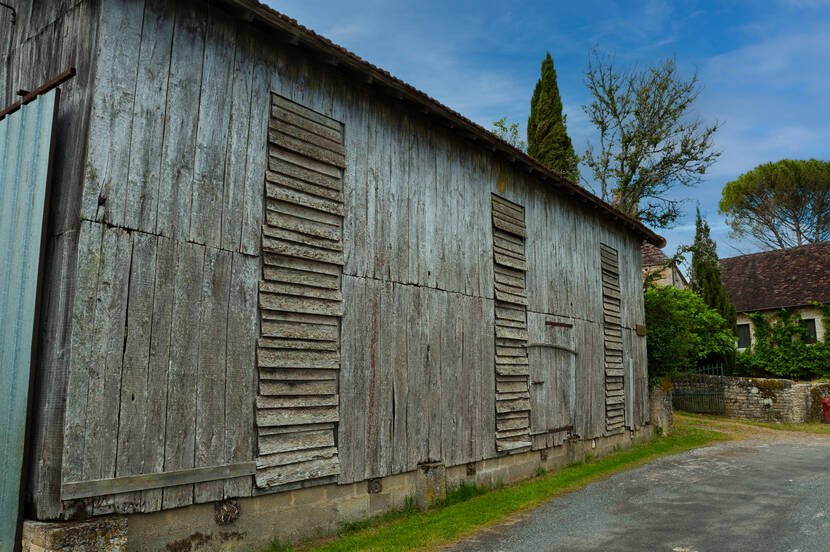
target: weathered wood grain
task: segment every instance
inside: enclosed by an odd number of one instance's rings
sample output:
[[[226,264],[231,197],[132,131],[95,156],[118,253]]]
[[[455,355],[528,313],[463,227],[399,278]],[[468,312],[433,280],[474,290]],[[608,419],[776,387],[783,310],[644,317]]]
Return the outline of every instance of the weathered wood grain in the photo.
[[[254,402],[257,388],[255,369],[256,347],[258,332],[256,286],[260,276],[260,263],[258,258],[237,253],[233,255],[228,306],[228,321],[225,399],[225,431],[224,440],[225,462],[232,463],[254,460]],[[252,492],[252,477],[242,477],[224,482],[224,497],[246,496]]]
[[[89,383],[89,397],[87,402],[85,452],[83,475],[85,479],[109,478],[115,475],[118,434],[117,417],[110,414],[119,410],[119,404],[128,293],[128,287],[132,242],[131,234],[119,228],[108,227],[104,229],[101,253],[101,266],[96,296],[95,328],[92,337],[93,358]],[[93,513],[110,513],[114,511],[114,505],[111,499],[96,499],[93,503]]]
[[[171,58],[170,63],[162,149],[156,227],[156,234],[183,240],[188,238],[191,212],[193,169],[197,140],[199,103],[194,100],[194,91],[201,90],[205,44],[206,20],[200,7],[190,4],[176,4]]]
[[[189,240],[218,248],[222,239],[223,201],[225,185],[236,186],[235,182],[225,182],[227,141],[233,100],[228,98],[228,92],[232,90],[232,75],[237,44],[236,28],[218,13],[209,13],[205,34],[198,116],[193,164],[193,175],[190,205]]]
[[[127,3],[115,10],[102,10],[97,24],[99,36],[95,59],[93,94],[86,156],[87,162],[83,184],[81,218],[120,225],[124,223],[124,212],[126,201],[131,148],[122,146],[130,143],[132,128],[144,8],[144,0]]]
[[[236,37],[231,78],[229,116],[225,153],[223,183],[221,202],[221,248],[231,251],[241,251],[241,241],[242,217],[245,195],[246,167],[249,143],[250,121],[254,118],[251,111],[252,97],[253,61],[250,52],[255,48],[255,38],[241,27],[237,26]]]
[[[198,383],[198,367],[200,339],[201,309],[204,276],[205,248],[197,244],[179,243],[177,247],[176,272],[171,329],[171,350],[168,380],[167,411],[165,445],[165,470],[175,470],[195,467],[196,428],[197,410],[196,390]],[[163,495],[163,508],[169,508],[187,505],[193,503],[193,485],[164,488]]]
[[[148,405],[144,422],[144,437],[142,461],[142,473],[159,473],[165,470],[166,425],[168,402],[168,369],[170,365],[171,334],[175,293],[177,250],[176,242],[170,238],[157,237],[157,246],[155,280],[153,294],[153,314],[151,320],[152,325],[146,386],[147,390],[146,400]],[[142,491],[141,510],[145,512],[158,511],[162,505],[162,489]]]
[[[267,128],[270,109],[270,78],[272,69],[268,65],[267,60],[255,55],[252,61],[253,67],[251,91],[251,100],[244,191],[242,206],[241,239],[240,251],[250,255],[260,254],[261,234],[261,226],[263,218],[263,181],[268,162]]]
[[[167,95],[174,22],[172,5],[164,0],[145,0],[140,48],[138,54],[138,69],[132,118],[129,165],[127,180],[123,225],[151,233],[155,233],[157,212],[162,151],[163,142],[159,139],[163,134],[166,105],[158,100]]]
[[[331,429],[322,430],[302,431],[294,433],[260,436],[258,442],[259,455],[263,455],[314,448],[329,447],[334,447],[334,442],[333,433]]]
[[[197,383],[196,392],[195,467],[225,464],[226,426],[227,414],[225,410],[227,361],[228,315],[231,281],[232,253],[210,247],[205,247],[203,278],[201,288],[201,304]],[[194,502],[199,503],[221,499],[224,495],[224,482],[208,482],[196,484],[194,488]]]
[[[121,381],[116,477],[143,473],[145,422],[153,405],[148,402],[148,387],[152,325],[156,276],[158,238],[149,234],[134,233],[133,244],[124,350]],[[140,493],[130,497],[120,497],[119,502],[134,504],[136,510],[140,508]],[[127,508],[118,509],[123,513]]]

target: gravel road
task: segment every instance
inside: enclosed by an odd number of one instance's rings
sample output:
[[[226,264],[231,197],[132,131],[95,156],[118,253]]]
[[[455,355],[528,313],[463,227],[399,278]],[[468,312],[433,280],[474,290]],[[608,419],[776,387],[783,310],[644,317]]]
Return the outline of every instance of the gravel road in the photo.
[[[503,524],[483,531],[445,550],[452,551],[534,552],[553,551],[654,551],[687,552],[754,551],[830,552],[830,438],[789,432],[754,430],[749,440],[733,441],[664,458],[638,469],[619,474],[552,501],[530,512],[513,517]]]

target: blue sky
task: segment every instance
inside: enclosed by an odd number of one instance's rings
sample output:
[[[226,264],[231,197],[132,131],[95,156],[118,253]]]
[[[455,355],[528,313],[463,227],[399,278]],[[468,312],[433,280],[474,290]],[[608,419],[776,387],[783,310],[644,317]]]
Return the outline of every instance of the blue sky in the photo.
[[[753,242],[732,240],[716,208],[723,184],[762,163],[786,158],[816,158],[830,161],[830,0],[635,2],[470,2],[352,0],[340,3],[290,0],[268,2],[272,7],[422,90],[485,127],[504,115],[525,127],[532,93],[546,49],[553,55],[570,134],[578,154],[595,135],[580,106],[590,102],[582,80],[588,56],[593,46],[614,54],[620,67],[651,65],[673,55],[686,78],[696,71],[704,89],[695,106],[696,115],[706,121],[719,121],[724,125],[714,141],[722,155],[698,187],[678,189],[677,197],[687,198],[686,215],[674,229],[661,232],[668,238],[667,253],[694,238],[694,209],[698,205],[710,224],[722,258],[757,250]]]

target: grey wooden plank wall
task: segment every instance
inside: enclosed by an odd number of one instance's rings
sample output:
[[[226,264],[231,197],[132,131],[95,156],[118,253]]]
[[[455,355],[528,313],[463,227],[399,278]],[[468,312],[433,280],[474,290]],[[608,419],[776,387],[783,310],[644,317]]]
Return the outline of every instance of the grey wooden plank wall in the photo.
[[[85,72],[91,97],[74,106],[89,152],[78,156],[76,194],[66,192],[65,234],[55,240],[53,281],[67,274],[52,301],[51,319],[69,322],[49,352],[66,375],[56,374],[58,387],[42,395],[58,402],[68,376],[65,434],[54,441],[63,453],[63,481],[99,478],[252,460],[255,448],[282,437],[255,442],[256,343],[261,331],[257,317],[258,281],[264,277],[262,251],[267,153],[272,92],[342,125],[342,243],[340,369],[328,402],[336,396],[338,481],[345,483],[414,469],[421,462],[437,460],[453,465],[496,456],[494,270],[491,192],[524,207],[528,331],[544,320],[570,321],[572,329],[544,330],[539,339],[561,342],[578,354],[552,348],[534,369],[535,352],[531,349],[531,378],[548,379],[531,388],[531,431],[570,424],[586,439],[605,434],[604,367],[602,353],[602,282],[599,256],[584,254],[606,243],[619,251],[621,280],[621,325],[631,342],[632,428],[647,420],[644,340],[627,331],[643,321],[639,279],[639,239],[590,209],[543,185],[532,176],[387,96],[290,46],[276,44],[268,36],[209,3],[118,0],[99,12],[97,2],[74,3],[56,32],[83,35],[65,52],[93,50],[96,65]],[[222,484],[208,483],[87,500],[82,506],[95,513],[147,510],[252,493],[250,477]],[[559,434],[533,438],[534,447],[561,443]],[[60,454],[53,453],[46,469],[60,472]],[[209,428],[206,421],[218,415],[221,402],[222,420]],[[304,194],[281,182],[282,194]],[[149,380],[145,389],[137,389],[142,374]],[[50,430],[41,425],[40,443]]]
[[[255,343],[258,327],[254,308],[260,261],[254,257],[158,236],[84,221],[80,230],[67,389],[63,462],[63,483],[116,478],[124,476],[230,464],[253,459],[252,440]],[[97,497],[85,502],[91,513],[151,511],[250,493],[250,476],[224,482],[210,482]]]
[[[13,26],[8,9],[0,17],[0,103],[4,107],[17,99],[15,92],[20,89],[31,90],[72,66],[76,67],[78,75],[61,86],[61,104],[57,116],[53,173],[61,176],[53,179],[47,218],[43,295],[39,320],[38,364],[35,368],[35,391],[33,399],[32,456],[43,460],[30,463],[26,493],[27,507],[37,516],[48,519],[60,516],[62,507],[59,499],[63,425],[63,407],[66,385],[65,359],[68,353],[68,340],[77,243],[81,181],[91,99],[92,55],[97,39],[98,3],[84,0],[63,0],[52,2],[14,1],[17,15]]]

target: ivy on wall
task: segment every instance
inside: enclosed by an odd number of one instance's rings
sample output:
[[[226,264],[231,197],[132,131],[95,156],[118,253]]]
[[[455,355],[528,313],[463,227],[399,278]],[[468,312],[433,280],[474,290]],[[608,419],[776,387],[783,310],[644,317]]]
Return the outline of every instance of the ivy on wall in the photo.
[[[771,316],[758,313],[748,313],[754,327],[754,339],[750,348],[737,355],[735,375],[769,377],[782,377],[794,379],[830,378],[830,342],[828,338],[830,331],[826,331],[822,340],[813,344],[808,344],[808,335],[798,312],[792,309],[782,309]],[[825,329],[830,330],[830,305],[815,303],[820,312]]]

